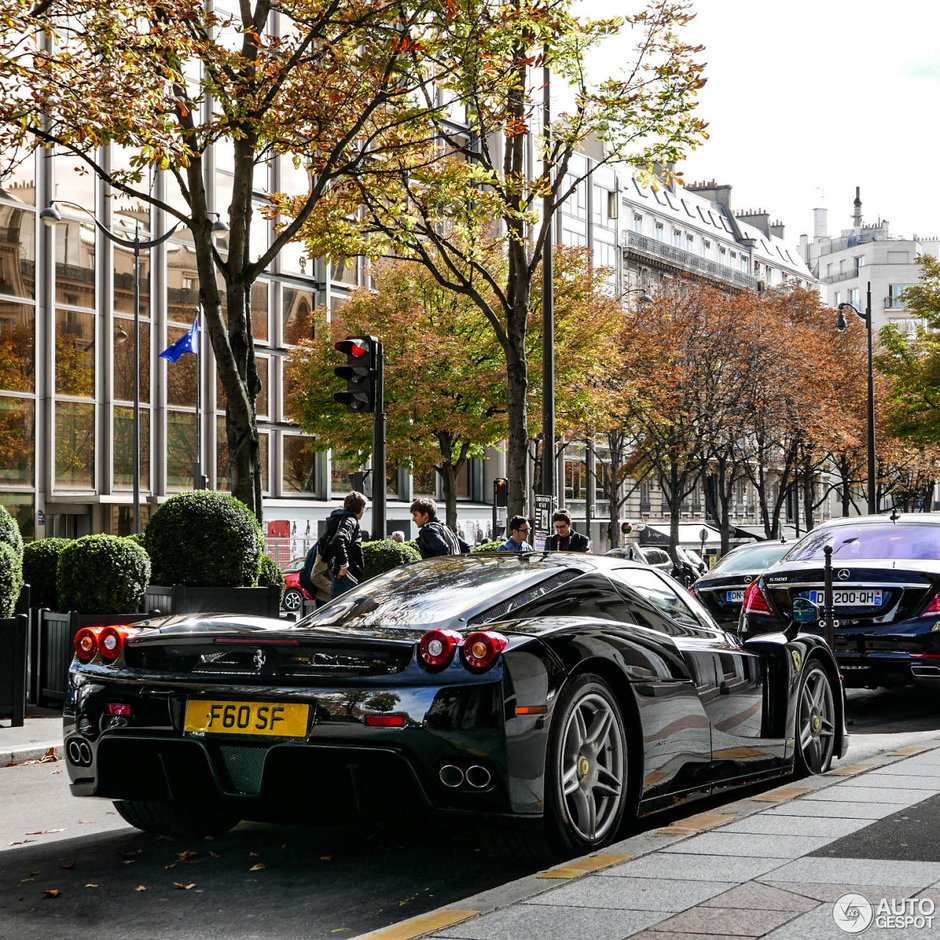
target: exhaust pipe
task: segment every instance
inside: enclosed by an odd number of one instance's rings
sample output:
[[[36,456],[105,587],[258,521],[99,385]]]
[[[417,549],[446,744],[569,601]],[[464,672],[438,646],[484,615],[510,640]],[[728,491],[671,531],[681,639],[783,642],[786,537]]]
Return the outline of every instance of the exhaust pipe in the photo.
[[[69,741],[66,749],[68,758],[71,763],[77,766],[90,766],[92,762],[92,755],[90,745],[84,740],[74,738]]]
[[[490,786],[492,779],[492,775],[488,769],[480,765],[471,765],[466,772],[466,780],[468,785],[473,788],[480,790],[485,789]]]
[[[440,768],[439,777],[444,786],[451,788],[459,788],[463,783],[465,778],[464,773],[458,766],[451,764],[445,764]]]
[[[911,667],[911,672],[914,677],[940,677],[940,667],[929,665],[916,665]]]

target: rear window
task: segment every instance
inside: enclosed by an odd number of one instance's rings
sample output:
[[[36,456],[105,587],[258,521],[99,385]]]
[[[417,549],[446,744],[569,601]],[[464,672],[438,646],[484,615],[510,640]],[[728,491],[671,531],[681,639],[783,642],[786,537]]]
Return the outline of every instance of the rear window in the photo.
[[[826,529],[813,530],[797,542],[786,556],[786,561],[824,561],[824,549],[827,544],[833,547],[832,560],[845,562],[858,559],[906,559],[919,560],[940,559],[940,526],[914,523],[897,524],[887,522],[862,525],[842,525]]]
[[[790,549],[794,547],[792,543],[771,542],[764,545],[756,545],[743,550],[730,553],[718,561],[711,571],[731,574],[739,572],[752,572],[764,569],[783,557]]]

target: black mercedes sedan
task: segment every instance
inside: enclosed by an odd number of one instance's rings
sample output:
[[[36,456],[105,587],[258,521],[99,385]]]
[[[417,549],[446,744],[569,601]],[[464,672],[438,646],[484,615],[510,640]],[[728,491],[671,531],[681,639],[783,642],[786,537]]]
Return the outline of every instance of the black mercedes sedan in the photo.
[[[833,659],[822,639],[792,629],[743,643],[720,628],[688,591],[654,569],[614,557],[536,552],[440,557],[398,568],[363,583],[297,623],[220,614],[167,617],[125,627],[89,627],[77,633],[64,716],[65,754],[73,795],[112,799],[121,815],[139,829],[168,834],[222,833],[241,819],[316,821],[429,811],[474,819],[484,831],[505,832],[542,855],[583,854],[615,840],[624,820],[726,787],[796,773],[821,773],[846,749],[842,689]]]
[[[692,584],[691,589],[720,625],[736,628],[747,587],[762,572],[785,555],[793,543],[777,540],[754,542],[739,546],[723,555],[710,571],[701,576]]]
[[[940,686],[940,513],[921,513],[901,516],[895,514],[840,518],[824,523],[793,544],[788,554],[749,586],[742,610],[740,632],[744,638],[785,629],[791,621],[794,601],[803,597],[817,607],[817,620],[802,627],[823,634],[822,609],[824,602],[824,547],[832,546],[832,564],[835,654],[847,687],[898,686],[917,683]]]

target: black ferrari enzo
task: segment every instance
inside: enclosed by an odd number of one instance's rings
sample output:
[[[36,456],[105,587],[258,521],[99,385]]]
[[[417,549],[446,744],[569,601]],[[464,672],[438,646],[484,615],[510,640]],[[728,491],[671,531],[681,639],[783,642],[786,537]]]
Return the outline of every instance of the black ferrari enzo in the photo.
[[[835,654],[847,687],[899,686],[914,683],[940,686],[940,513],[901,515],[836,518],[815,528],[794,544],[785,556],[749,586],[742,610],[740,632],[744,637],[781,629],[792,620],[794,600],[804,598],[820,609],[824,603],[824,549],[831,545]],[[822,635],[823,624],[818,620],[813,624],[805,624],[803,628]]]
[[[65,752],[74,795],[110,798],[125,819],[144,830],[174,834],[222,832],[240,819],[331,820],[415,809],[468,814],[521,828],[528,841],[566,854],[584,853],[614,840],[625,817],[654,811],[722,787],[789,774],[824,772],[846,749],[842,689],[832,656],[817,636],[778,632],[743,644],[720,628],[689,593],[654,569],[613,557],[562,553],[486,554],[431,559],[387,572],[343,595],[298,623],[225,615],[173,616],[127,627],[85,628],[77,636],[65,713]]]

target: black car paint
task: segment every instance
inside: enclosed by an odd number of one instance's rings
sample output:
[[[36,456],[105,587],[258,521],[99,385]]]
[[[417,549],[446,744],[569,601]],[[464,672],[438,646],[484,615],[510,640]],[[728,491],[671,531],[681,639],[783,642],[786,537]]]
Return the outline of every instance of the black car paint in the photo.
[[[794,741],[794,695],[802,666],[811,655],[826,660],[825,646],[815,637],[764,636],[745,644],[703,619],[698,629],[673,624],[673,634],[592,616],[525,617],[525,604],[511,621],[468,625],[481,611],[470,611],[450,626],[465,634],[480,628],[502,631],[511,641],[499,664],[476,676],[455,661],[439,672],[428,671],[416,658],[417,641],[430,625],[404,629],[287,626],[261,618],[177,617],[160,620],[128,643],[126,656],[116,665],[73,663],[65,712],[65,740],[88,743],[88,766],[66,761],[74,795],[143,800],[179,799],[208,806],[233,808],[244,818],[320,818],[326,804],[332,813],[386,812],[399,792],[423,807],[535,819],[543,815],[546,750],[553,704],[565,682],[579,672],[594,672],[608,680],[621,702],[633,739],[630,762],[641,813],[725,786],[786,773],[792,768]],[[312,684],[273,682],[263,669],[250,674],[231,652],[236,678],[199,679],[184,671],[149,674],[147,657],[184,658],[225,638],[247,640],[244,649],[278,656],[283,640],[299,640],[310,653],[340,662],[346,653],[373,649],[398,665],[386,674],[320,677]],[[182,733],[186,697],[281,702],[316,700],[317,709],[306,741],[249,741],[221,736],[204,739]],[[545,571],[576,570],[578,579],[603,579],[614,595],[622,592],[610,571],[632,567],[623,560],[553,554],[540,557]],[[446,788],[437,776],[442,763],[483,764],[493,774],[491,786],[478,790]],[[367,714],[403,714],[403,728],[367,727]],[[131,704],[131,720],[105,712],[108,704]],[[846,750],[840,695],[836,756]],[[517,714],[521,706],[546,708],[544,714]]]

